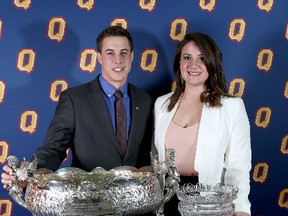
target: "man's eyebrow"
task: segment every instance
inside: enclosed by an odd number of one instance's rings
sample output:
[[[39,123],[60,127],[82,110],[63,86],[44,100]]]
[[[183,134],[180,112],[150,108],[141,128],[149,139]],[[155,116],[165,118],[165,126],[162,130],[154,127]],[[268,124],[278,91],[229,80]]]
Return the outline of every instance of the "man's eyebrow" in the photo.
[[[105,50],[105,52],[116,51],[113,49],[109,48]],[[129,49],[123,48],[125,49],[121,49],[121,51],[128,51],[129,53]]]
[[[114,51],[113,49],[109,49],[109,48],[105,50],[105,52]]]

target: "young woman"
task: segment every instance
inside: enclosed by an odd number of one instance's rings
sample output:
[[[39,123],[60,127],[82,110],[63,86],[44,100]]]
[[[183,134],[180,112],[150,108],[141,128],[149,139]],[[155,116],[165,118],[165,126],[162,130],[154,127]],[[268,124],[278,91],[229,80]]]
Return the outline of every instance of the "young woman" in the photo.
[[[176,54],[174,60],[174,70],[176,77],[176,86],[175,91],[160,97],[156,100],[154,109],[155,115],[155,134],[154,143],[160,160],[165,160],[165,148],[171,148],[175,149],[175,164],[181,176],[180,184],[186,182],[212,184],[218,183],[231,184],[237,187],[239,191],[237,197],[234,202],[235,208],[235,215],[240,216],[245,216],[250,215],[250,203],[248,198],[250,187],[251,154],[250,131],[250,126],[243,100],[228,94],[225,77],[222,64],[222,54],[213,39],[208,35],[201,33],[188,33],[178,45],[176,50]],[[164,207],[164,212],[170,212],[175,211],[174,216],[178,212],[177,203],[173,206],[173,202],[168,202]]]

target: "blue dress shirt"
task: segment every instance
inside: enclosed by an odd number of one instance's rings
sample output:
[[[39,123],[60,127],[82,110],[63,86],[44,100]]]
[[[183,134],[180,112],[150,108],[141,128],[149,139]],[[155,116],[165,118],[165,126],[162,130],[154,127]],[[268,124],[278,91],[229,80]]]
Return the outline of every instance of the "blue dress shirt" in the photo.
[[[116,102],[115,98],[114,93],[117,89],[109,83],[100,75],[99,78],[99,82],[102,89],[103,95],[108,109],[114,129],[115,133],[116,133],[115,113],[115,102]],[[130,98],[128,94],[128,86],[127,81],[120,89],[122,92],[124,96],[123,95],[124,105],[126,110],[127,128],[127,138],[128,140],[128,136],[131,122],[130,105]]]

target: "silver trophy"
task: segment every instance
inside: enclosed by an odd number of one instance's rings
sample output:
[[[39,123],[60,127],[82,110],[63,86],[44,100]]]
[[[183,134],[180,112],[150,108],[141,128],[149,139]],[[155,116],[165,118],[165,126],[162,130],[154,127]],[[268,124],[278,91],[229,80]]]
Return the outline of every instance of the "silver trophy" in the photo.
[[[174,164],[174,150],[168,149],[166,153],[166,161],[160,162],[152,157],[152,166],[144,167],[139,169],[128,166],[120,166],[108,171],[100,167],[95,168],[93,171],[89,172],[73,167],[62,168],[54,172],[47,170],[36,170],[37,166],[37,158],[35,157],[31,163],[24,160],[19,167],[18,159],[14,156],[7,157],[8,164],[13,170],[16,179],[8,189],[10,195],[17,203],[31,212],[33,216],[65,216],[69,215],[86,216],[115,215],[119,216],[126,215],[136,215],[154,212],[158,216],[163,215],[160,212],[161,206],[168,201],[177,192],[179,180],[179,174]],[[25,193],[23,191],[23,187],[19,186],[24,182],[28,183]]]
[[[189,183],[179,188],[176,193],[178,198],[180,201],[178,205],[178,209],[181,215],[182,216],[232,216],[234,213],[234,206],[232,202],[237,196],[238,190],[237,188],[231,185],[213,184],[214,185],[200,184],[193,185]]]

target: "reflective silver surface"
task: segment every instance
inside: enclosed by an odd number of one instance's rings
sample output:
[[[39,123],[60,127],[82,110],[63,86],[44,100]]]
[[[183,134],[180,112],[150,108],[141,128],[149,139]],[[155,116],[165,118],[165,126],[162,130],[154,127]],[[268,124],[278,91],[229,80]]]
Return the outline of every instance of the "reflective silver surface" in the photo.
[[[178,205],[178,210],[182,216],[194,216],[199,215],[204,216],[232,216],[234,212],[234,207],[232,202],[237,196],[238,189],[230,185],[226,185],[216,184],[212,185],[198,184],[194,185],[190,184],[185,184],[177,190],[177,196],[180,201]]]
[[[22,162],[20,167],[17,167],[18,159],[14,156],[9,156],[8,163],[13,169],[16,180],[8,190],[12,198],[20,205],[28,209],[34,216],[83,215],[133,215],[142,214],[153,211],[160,216],[159,207],[173,196],[178,188],[179,175],[173,163],[174,157],[174,150],[170,149],[166,153],[166,161],[162,162],[152,159],[152,166],[139,169],[127,166],[120,166],[108,171],[100,167],[96,168],[90,172],[86,172],[80,169],[71,167],[59,169],[55,173],[48,170],[36,170],[37,158],[30,163],[26,161]],[[28,184],[25,195],[25,199],[23,199],[23,189],[18,185],[22,181],[28,181]],[[161,177],[166,176],[164,183],[165,189],[161,184]]]

